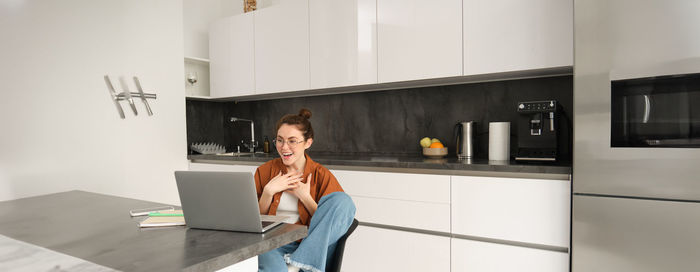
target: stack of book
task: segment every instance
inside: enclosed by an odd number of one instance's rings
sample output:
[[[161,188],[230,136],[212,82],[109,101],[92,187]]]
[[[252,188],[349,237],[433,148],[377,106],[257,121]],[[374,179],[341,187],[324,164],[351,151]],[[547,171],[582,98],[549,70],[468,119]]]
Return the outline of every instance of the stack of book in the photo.
[[[139,227],[151,227],[174,226],[181,226],[186,224],[182,210],[175,210],[171,211],[165,211],[155,212],[149,213],[147,218],[139,223]]]
[[[130,213],[131,217],[137,216],[141,216],[148,215],[148,217],[140,222],[139,223],[139,227],[153,227],[176,226],[181,226],[186,224],[182,210],[175,210],[174,207],[167,206],[165,207],[160,207],[141,209],[131,210]]]

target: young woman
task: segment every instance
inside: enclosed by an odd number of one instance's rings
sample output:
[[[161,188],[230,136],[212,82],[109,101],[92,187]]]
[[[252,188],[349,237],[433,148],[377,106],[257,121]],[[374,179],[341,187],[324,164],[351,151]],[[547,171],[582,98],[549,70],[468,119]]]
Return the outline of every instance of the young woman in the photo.
[[[325,271],[326,262],[333,253],[337,241],[347,231],[353,220],[355,213],[355,207],[352,201],[329,170],[311,159],[305,152],[313,144],[313,130],[309,121],[312,113],[306,109],[301,109],[298,115],[289,114],[282,117],[277,123],[277,135],[274,143],[280,157],[267,162],[259,167],[255,174],[255,180],[261,214],[290,216],[288,223],[302,224],[309,227],[307,237],[300,242],[294,242],[260,255],[258,259],[260,271],[314,271],[312,272]]]

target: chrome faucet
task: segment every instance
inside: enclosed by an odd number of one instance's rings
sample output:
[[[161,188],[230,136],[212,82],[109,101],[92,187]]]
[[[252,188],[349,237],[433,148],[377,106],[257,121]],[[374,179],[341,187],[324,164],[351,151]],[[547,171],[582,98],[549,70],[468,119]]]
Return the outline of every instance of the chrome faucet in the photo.
[[[254,137],[254,122],[253,120],[240,118],[235,117],[231,117],[229,122],[244,121],[250,122],[251,126],[251,138],[249,148],[250,146],[250,152],[253,153],[255,152],[255,146],[256,148]]]

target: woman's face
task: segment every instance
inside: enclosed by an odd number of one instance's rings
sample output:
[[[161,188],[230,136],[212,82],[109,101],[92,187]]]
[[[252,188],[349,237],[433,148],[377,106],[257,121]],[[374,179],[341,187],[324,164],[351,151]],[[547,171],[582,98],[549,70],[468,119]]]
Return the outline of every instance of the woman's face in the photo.
[[[288,166],[291,166],[298,162],[305,160],[304,151],[311,146],[313,139],[304,139],[302,132],[298,129],[296,125],[282,124],[278,130],[276,141],[276,148],[284,164]]]

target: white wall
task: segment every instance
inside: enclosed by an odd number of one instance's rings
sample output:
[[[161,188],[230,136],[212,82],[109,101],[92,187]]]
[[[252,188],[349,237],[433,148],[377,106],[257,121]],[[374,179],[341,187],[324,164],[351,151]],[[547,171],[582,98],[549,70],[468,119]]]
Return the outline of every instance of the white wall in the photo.
[[[164,0],[62,0],[0,1],[0,99],[0,201],[9,199],[77,189],[175,204],[179,203],[172,170],[187,168],[184,87],[182,83],[183,67],[183,18],[182,1]],[[150,101],[155,116],[148,116],[142,103],[137,101],[138,116],[134,116],[126,103],[121,104],[128,118],[120,119],[107,91],[103,78],[107,73],[115,80],[118,75],[139,77],[144,88],[157,94],[157,100]]]
[[[184,37],[184,56],[209,59],[208,42],[208,32],[210,23],[219,18],[230,16],[243,13],[243,0],[183,0],[183,9],[184,15],[183,19]]]

